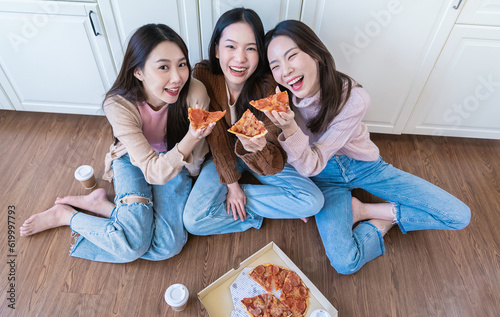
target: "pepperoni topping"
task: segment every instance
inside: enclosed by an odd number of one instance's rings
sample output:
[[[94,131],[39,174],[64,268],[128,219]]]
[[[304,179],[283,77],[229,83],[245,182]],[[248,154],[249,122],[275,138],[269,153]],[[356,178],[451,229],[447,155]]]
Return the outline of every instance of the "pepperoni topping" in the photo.
[[[300,279],[298,276],[291,276],[290,279],[290,283],[293,284],[291,285],[295,287],[299,285],[300,285],[301,280]]]
[[[299,288],[299,295],[303,297],[307,296],[308,293],[306,288],[302,286],[300,287]]]
[[[296,301],[296,306],[299,311],[302,312],[305,310],[306,306],[306,305],[305,301],[298,301],[297,303]]]
[[[259,275],[262,275],[265,271],[266,270],[264,266],[262,265],[260,265],[254,269],[254,272]]]
[[[287,298],[284,302],[284,304],[291,308],[292,308],[294,304],[294,300],[291,298]]]
[[[292,288],[293,288],[291,284],[289,282],[285,282],[285,284],[283,286],[283,290],[286,294],[287,293],[291,292]]]
[[[273,278],[272,276],[268,276],[267,278],[267,282],[270,286],[271,284],[272,286]]]
[[[256,309],[250,308],[249,311],[253,316],[258,316],[262,314],[262,310],[259,308],[254,308]]]
[[[279,273],[279,267],[273,265],[271,268],[272,273],[275,274]]]

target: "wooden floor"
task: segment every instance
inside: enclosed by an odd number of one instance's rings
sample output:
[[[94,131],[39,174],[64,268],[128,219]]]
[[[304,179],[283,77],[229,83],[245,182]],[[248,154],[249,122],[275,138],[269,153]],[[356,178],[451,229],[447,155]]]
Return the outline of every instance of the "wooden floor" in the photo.
[[[98,176],[102,175],[104,156],[112,140],[110,129],[104,117],[0,111],[0,178],[3,191],[0,195],[1,235],[1,293],[0,316],[208,316],[195,294],[272,240],[287,254],[339,311],[339,316],[499,316],[500,284],[500,141],[471,139],[413,136],[371,135],[385,160],[397,167],[426,179],[452,193],[472,208],[472,222],[462,231],[424,231],[402,234],[398,228],[393,228],[386,237],[386,254],[369,263],[358,272],[348,276],[338,275],[329,264],[313,219],[306,224],[298,220],[266,220],[261,229],[235,234],[205,237],[191,236],[182,252],[174,258],[160,262],[137,261],[127,264],[98,263],[69,257],[68,252],[73,240],[69,227],[54,229],[28,238],[19,236],[19,226],[31,215],[51,207],[57,196],[87,194],[73,176],[74,169],[81,164],[93,165]],[[184,283],[191,292],[190,304],[184,312],[174,313],[163,301],[164,289],[174,282]],[[7,234],[9,210],[15,212],[15,246],[9,251]],[[378,201],[366,193],[358,191],[354,194],[364,201]],[[113,194],[112,186],[100,180],[99,186],[106,188],[111,199]],[[15,299],[15,310],[9,308],[9,298]],[[7,279],[15,277],[13,290]],[[7,263],[14,260],[15,268]]]

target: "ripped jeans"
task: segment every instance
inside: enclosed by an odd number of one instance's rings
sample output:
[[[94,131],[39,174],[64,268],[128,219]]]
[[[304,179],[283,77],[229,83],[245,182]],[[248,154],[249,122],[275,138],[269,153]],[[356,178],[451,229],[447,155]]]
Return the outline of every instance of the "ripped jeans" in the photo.
[[[368,222],[360,222],[353,230],[352,201],[351,190],[361,188],[374,195],[395,204],[396,222],[403,233],[409,231],[429,229],[459,230],[468,225],[471,215],[469,207],[446,191],[418,177],[400,170],[385,162],[380,158],[375,161],[359,161],[344,155],[332,157],[323,171],[319,174],[311,178],[324,194],[325,201],[324,208],[315,216],[318,229],[331,265],[341,274],[350,274],[359,270],[364,264],[385,253],[384,242],[381,234],[375,226]]]
[[[178,175],[163,185],[152,185],[147,183],[141,170],[137,167],[131,164],[128,154],[114,160],[112,165],[114,178],[115,198],[115,206],[109,219],[93,216],[80,212],[76,213],[71,219],[70,226],[72,230],[80,235],[70,252],[71,256],[102,262],[121,263],[130,262],[139,258],[156,261],[167,259],[179,253],[187,240],[187,234],[182,221],[182,213],[192,185],[192,180],[186,169],[182,169]],[[144,202],[137,202],[129,203],[124,198],[131,195],[143,197]]]

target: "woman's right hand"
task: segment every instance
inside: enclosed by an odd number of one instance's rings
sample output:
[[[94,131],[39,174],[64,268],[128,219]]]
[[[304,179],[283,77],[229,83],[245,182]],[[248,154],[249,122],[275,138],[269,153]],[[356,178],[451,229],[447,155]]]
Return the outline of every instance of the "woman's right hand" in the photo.
[[[207,127],[200,129],[195,129],[190,123],[189,128],[189,132],[193,137],[197,139],[201,139],[209,135],[212,131],[216,124],[216,122],[211,122]]]
[[[230,214],[232,212],[235,221],[239,217],[243,222],[246,218],[246,213],[245,209],[246,203],[246,196],[240,186],[238,182],[233,182],[235,183],[227,184],[227,189],[228,189],[226,201],[227,205],[227,214]]]

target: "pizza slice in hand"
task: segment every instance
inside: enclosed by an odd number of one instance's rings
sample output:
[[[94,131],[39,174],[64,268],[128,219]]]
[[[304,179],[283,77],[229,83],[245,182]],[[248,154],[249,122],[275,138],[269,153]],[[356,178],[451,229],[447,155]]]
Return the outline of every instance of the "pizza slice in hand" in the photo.
[[[240,119],[231,127],[228,131],[234,134],[242,136],[248,138],[256,138],[264,136],[267,132],[267,130],[261,122],[257,120],[257,119],[249,109],[247,109]]]
[[[287,91],[283,91],[285,92],[280,92],[274,95],[271,95],[265,98],[260,99],[255,101],[254,100],[250,101],[250,104],[259,110],[263,112],[267,110],[271,111],[275,110],[278,112],[284,112],[288,111],[289,107],[289,101]]]
[[[267,305],[268,297],[268,293],[249,298],[244,298],[241,302],[244,307],[249,315],[253,317],[265,317],[266,315],[265,314]]]
[[[194,108],[188,108],[188,116],[192,126],[196,129],[201,129],[207,127],[210,123],[215,122],[221,119],[225,115],[226,111],[221,111],[211,112],[200,109]]]

